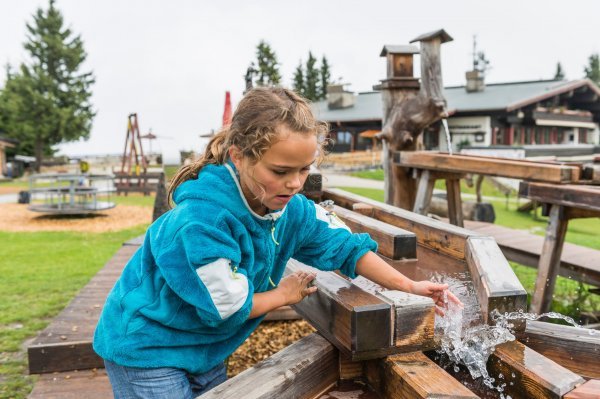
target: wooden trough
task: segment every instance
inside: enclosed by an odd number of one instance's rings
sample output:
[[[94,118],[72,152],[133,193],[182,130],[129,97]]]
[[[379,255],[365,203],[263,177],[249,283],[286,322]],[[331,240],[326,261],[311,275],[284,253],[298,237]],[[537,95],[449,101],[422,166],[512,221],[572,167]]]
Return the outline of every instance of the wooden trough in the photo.
[[[248,398],[458,398],[499,397],[497,392],[456,379],[454,370],[445,370],[434,361],[435,353],[430,350],[439,345],[434,334],[434,309],[431,299],[394,291],[387,291],[361,277],[351,281],[333,272],[317,272],[316,285],[319,291],[293,307],[312,324],[318,332],[299,341],[205,394],[201,398],[241,397]],[[339,190],[323,190],[321,199],[334,200],[338,207],[334,211],[344,220],[356,223],[353,228],[359,232],[377,228],[379,242],[393,243],[400,235],[408,244],[410,235],[400,233],[405,230],[413,232],[416,257],[392,257],[394,245],[383,245],[379,255],[394,267],[413,278],[430,278],[435,271],[460,278],[477,300],[467,306],[476,309],[472,324],[492,322],[491,310],[506,312],[526,309],[526,293],[493,239],[407,211]],[[599,378],[596,362],[600,348],[600,335],[586,335],[585,330],[537,322],[516,324],[519,340],[498,345],[487,363],[490,375],[505,385],[502,392],[516,398],[600,397],[596,379],[585,384],[585,378]],[[291,259],[287,272],[310,267]],[[465,370],[461,367],[459,374],[464,378]],[[353,209],[361,213],[363,218],[357,217]],[[382,222],[390,226],[383,229]]]
[[[433,360],[438,343],[434,334],[434,308],[430,299],[395,291],[388,291],[361,277],[351,281],[335,273],[319,272],[315,282],[319,291],[293,308],[317,328],[318,332],[299,341],[205,394],[201,398],[322,398],[461,398],[496,397],[489,390],[474,386],[467,387],[463,378],[457,379],[452,369],[445,369]],[[492,323],[490,312],[495,309],[501,312],[525,310],[526,294],[493,239],[407,211],[339,190],[326,190],[319,193],[319,199],[336,201],[334,211],[356,231],[369,231],[380,244],[380,257],[413,279],[428,279],[440,272],[461,282],[458,288],[452,288],[468,306],[465,311],[471,324]],[[487,363],[492,376],[504,375],[505,391],[515,398],[565,398],[597,397],[600,372],[596,363],[600,349],[600,335],[590,335],[579,329],[528,321],[518,326],[518,341],[499,345]],[[72,330],[72,317],[83,312],[86,318],[97,319],[98,302],[80,303],[75,301],[28,349],[31,373],[43,373],[30,398],[78,398],[84,389],[87,397],[111,397],[107,379],[98,358],[90,351],[89,332],[81,336],[83,329]],[[141,243],[133,239],[120,250],[111,263],[115,265],[94,278],[79,300],[95,297],[93,292],[110,289],[104,283]],[[288,272],[309,266],[290,260]]]

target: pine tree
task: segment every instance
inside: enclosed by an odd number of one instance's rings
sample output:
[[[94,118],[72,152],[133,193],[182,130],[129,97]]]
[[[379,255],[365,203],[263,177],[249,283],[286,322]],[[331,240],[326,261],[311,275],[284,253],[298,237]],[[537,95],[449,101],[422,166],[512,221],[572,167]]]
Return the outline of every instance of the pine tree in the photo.
[[[321,100],[326,98],[327,92],[327,88],[330,83],[331,78],[330,67],[327,60],[325,56],[323,55],[321,63],[320,72],[321,81],[320,84],[320,88],[319,99]]]
[[[5,113],[2,123],[8,136],[19,140],[22,152],[36,156],[36,170],[39,171],[43,155],[53,155],[52,146],[60,143],[77,140],[81,138],[88,139],[95,113],[89,100],[92,94],[90,89],[95,80],[91,72],[78,72],[87,55],[80,36],[75,34],[68,28],[63,27],[64,21],[61,13],[54,5],[54,0],[50,0],[48,10],[38,9],[33,16],[33,23],[26,25],[28,36],[24,46],[31,58],[30,63],[22,63],[17,73],[7,73],[7,80],[4,88],[0,94],[0,113]]]
[[[585,73],[585,77],[593,81],[596,85],[600,86],[600,61],[599,54],[595,53],[590,56],[588,60],[589,64],[588,66],[584,68]]]
[[[293,80],[293,88],[295,92],[303,96],[305,96],[305,89],[304,74],[303,67],[301,59],[294,73]]]
[[[554,75],[554,80],[563,80],[565,77],[564,70],[563,72],[562,66],[560,62],[558,62],[556,68],[555,77]]]
[[[319,70],[316,66],[317,61],[310,51],[306,64],[305,77],[305,97],[310,100],[314,101],[318,100],[319,92],[319,85],[320,81]]]
[[[270,45],[263,40],[262,39],[257,48],[256,53],[257,59],[258,75],[255,83],[259,86],[275,86],[279,84],[281,80],[281,76],[279,70],[279,64],[275,52],[271,49]]]

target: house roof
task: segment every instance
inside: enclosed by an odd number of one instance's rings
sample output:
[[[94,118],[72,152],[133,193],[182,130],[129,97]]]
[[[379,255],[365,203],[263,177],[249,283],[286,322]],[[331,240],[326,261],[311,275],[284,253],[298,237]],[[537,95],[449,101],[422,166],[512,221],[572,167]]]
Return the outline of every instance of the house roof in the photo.
[[[564,81],[549,80],[487,84],[484,91],[467,93],[465,86],[445,87],[444,93],[448,106],[448,110],[450,114],[466,112],[489,111],[504,111],[509,112],[536,102],[582,87],[587,86],[600,95],[600,89],[588,79]],[[314,103],[313,107],[318,118],[328,122],[343,121],[348,122],[382,120],[382,107],[381,92],[358,93],[354,107],[341,109],[329,110],[326,100]]]

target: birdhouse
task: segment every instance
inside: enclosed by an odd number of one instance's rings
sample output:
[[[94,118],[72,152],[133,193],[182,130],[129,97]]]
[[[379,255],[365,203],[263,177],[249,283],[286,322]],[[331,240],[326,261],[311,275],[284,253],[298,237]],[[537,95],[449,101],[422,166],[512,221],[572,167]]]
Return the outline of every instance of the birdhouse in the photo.
[[[396,78],[414,78],[413,65],[413,55],[419,53],[419,49],[415,46],[411,45],[385,45],[380,55],[387,58],[387,79]]]
[[[410,45],[385,45],[382,50],[380,56],[387,58],[387,78],[381,81],[381,85],[375,86],[374,89],[391,88],[402,88],[419,89],[419,84],[418,79],[414,77],[413,64],[413,60],[414,54],[419,54],[419,50],[416,46]]]

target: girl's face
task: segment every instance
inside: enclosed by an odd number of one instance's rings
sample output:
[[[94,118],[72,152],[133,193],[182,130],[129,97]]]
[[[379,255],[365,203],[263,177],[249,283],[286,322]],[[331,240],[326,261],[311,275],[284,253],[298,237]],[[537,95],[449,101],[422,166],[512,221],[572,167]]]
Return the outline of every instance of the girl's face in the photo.
[[[240,151],[235,147],[230,149],[230,157],[240,174],[240,183],[244,195],[252,210],[260,215],[265,215],[268,210],[278,210],[283,208],[291,199],[297,193],[301,190],[308,175],[310,167],[315,161],[317,153],[317,139],[315,135],[294,132],[282,126],[279,132],[281,138],[264,153],[263,158],[253,164],[249,159],[242,156]]]

